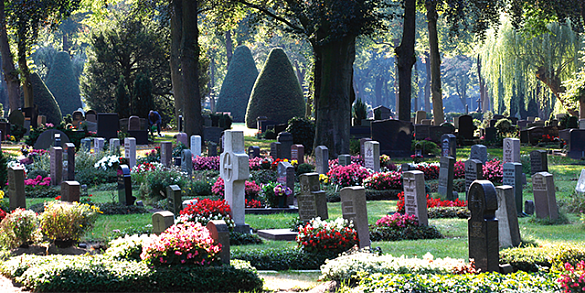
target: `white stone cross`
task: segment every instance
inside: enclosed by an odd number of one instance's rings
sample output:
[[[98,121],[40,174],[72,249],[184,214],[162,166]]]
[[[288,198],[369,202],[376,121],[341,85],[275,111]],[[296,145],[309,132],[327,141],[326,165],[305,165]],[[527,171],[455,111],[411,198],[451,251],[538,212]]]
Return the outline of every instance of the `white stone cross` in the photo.
[[[224,134],[224,151],[220,156],[220,175],[224,181],[225,189],[225,198],[230,206],[232,211],[233,219],[236,225],[236,231],[249,233],[249,228],[246,232],[245,215],[245,180],[249,178],[249,158],[244,149],[244,138],[243,131],[237,131],[227,130]],[[243,231],[237,231],[241,229]]]

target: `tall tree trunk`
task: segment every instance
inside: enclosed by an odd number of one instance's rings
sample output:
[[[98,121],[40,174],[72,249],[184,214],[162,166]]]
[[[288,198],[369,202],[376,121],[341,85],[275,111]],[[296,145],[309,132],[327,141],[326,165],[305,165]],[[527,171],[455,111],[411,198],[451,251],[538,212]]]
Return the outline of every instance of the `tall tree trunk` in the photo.
[[[384,84],[384,80],[383,77],[379,76],[379,77],[375,79],[375,86],[374,90],[376,103],[375,107],[376,106],[382,105],[382,89]]]
[[[17,47],[18,49],[18,65],[24,81],[22,87],[24,95],[24,108],[34,108],[34,97],[33,93],[32,84],[30,80],[30,70],[28,66],[26,57],[27,53],[26,48],[26,40],[25,36],[19,36]]]
[[[226,47],[227,65],[229,66],[230,63],[233,55],[233,41],[231,35],[231,30],[229,30],[225,33]]]
[[[481,68],[482,68],[480,55],[478,53],[477,62],[477,69],[479,85],[480,98],[480,102],[478,104],[478,110],[485,112],[489,111],[489,105],[487,95],[487,91],[484,79],[483,80],[482,72]]]
[[[62,50],[65,52],[69,53],[70,47],[70,46],[68,38],[68,34],[64,32],[63,31],[62,40]]]
[[[430,70],[431,71],[429,52],[425,52],[425,57],[424,55],[425,61],[426,77],[424,89],[425,108],[425,112],[427,112],[427,113],[431,111],[430,94],[431,88],[430,90],[431,80]]]
[[[404,3],[404,16],[403,31],[401,43],[395,50],[396,54],[399,79],[399,95],[396,106],[398,118],[400,120],[407,121],[411,121],[412,77],[412,67],[416,61],[414,50],[416,31],[416,0],[406,0]]]
[[[548,70],[545,66],[540,66],[537,70],[536,74],[536,78],[545,84],[551,91],[564,108],[573,116],[578,116],[577,109],[571,108],[569,106],[561,97],[561,94],[565,92],[566,88],[562,86],[561,81],[558,75],[553,71]]]
[[[431,89],[433,105],[433,118],[436,126],[444,123],[444,116],[442,98],[440,70],[441,60],[439,50],[437,25],[438,15],[436,10],[437,0],[426,0],[425,5],[427,12],[427,16],[429,37],[430,55],[431,77]]]
[[[417,62],[418,61],[415,57],[414,70],[413,84],[416,85],[416,89],[420,88],[419,87],[419,78]],[[419,100],[419,92],[416,92],[413,99],[414,99],[414,107],[413,107],[415,114],[417,110],[418,112],[419,106],[418,104]]]
[[[210,108],[212,113],[215,113],[215,89],[214,91],[215,83],[215,61],[213,57],[214,56],[210,56],[210,77],[209,86],[210,92],[209,96],[210,102],[209,100]]]
[[[180,53],[182,34],[182,0],[171,0],[171,43],[170,61],[171,77],[174,101],[175,101],[175,121],[179,122],[179,115],[183,114],[184,101],[183,92],[183,80],[180,68],[181,61],[180,57],[181,51]]]
[[[7,91],[10,111],[16,110],[21,107],[20,96],[20,83],[18,73],[15,68],[14,61],[10,50],[10,46],[8,40],[4,5],[4,1],[0,0],[0,51],[2,66],[7,87]]]
[[[355,58],[355,36],[347,36],[342,39],[330,42],[326,44],[313,44],[316,66],[315,72],[319,74],[315,78],[315,103],[316,123],[315,146],[322,145],[328,147],[330,158],[336,158],[339,154],[349,154],[349,147],[351,108],[352,75],[353,65]]]
[[[184,118],[185,116],[185,132],[188,136],[195,135],[202,135],[203,133],[201,110],[201,101],[200,92],[198,84],[199,70],[199,48],[198,41],[199,33],[197,21],[198,15],[198,1],[194,0],[182,0],[182,12],[183,10],[182,25],[181,58],[181,68],[183,76]]]

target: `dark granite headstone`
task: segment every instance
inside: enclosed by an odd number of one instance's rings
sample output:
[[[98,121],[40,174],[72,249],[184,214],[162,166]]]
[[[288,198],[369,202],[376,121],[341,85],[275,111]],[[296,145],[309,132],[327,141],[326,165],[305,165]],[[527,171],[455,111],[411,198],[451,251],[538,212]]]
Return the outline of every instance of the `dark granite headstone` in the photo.
[[[380,154],[385,154],[393,158],[407,158],[411,156],[411,144],[414,127],[410,121],[390,120],[383,120],[379,121],[373,121],[371,125],[372,133],[372,140],[380,142]]]
[[[167,197],[170,209],[170,210],[174,215],[178,217],[182,208],[182,203],[181,188],[177,185],[171,185],[167,187]]]
[[[207,145],[208,156],[210,157],[214,156],[218,156],[217,148],[217,144],[214,142],[209,141]]]
[[[98,113],[97,116],[97,136],[103,137],[107,140],[117,137],[117,132],[119,129],[119,118],[117,113]]]
[[[279,142],[274,142],[270,144],[270,156],[271,156],[273,160],[280,159],[278,158],[283,159],[283,152],[282,144]]]
[[[459,135],[463,136],[466,139],[473,139],[474,135],[474,132],[476,128],[473,123],[473,117],[469,115],[464,115],[459,117]]]
[[[206,226],[209,231],[211,237],[214,241],[214,245],[221,245],[221,250],[219,254],[219,257],[222,264],[229,265],[230,263],[230,232],[228,227],[224,220],[210,220]]]
[[[97,123],[97,114],[95,110],[88,110],[86,113],[85,117],[87,121],[94,122],[92,123]]]
[[[80,190],[80,183],[76,181],[63,181],[60,185],[60,189],[61,201],[68,202],[79,202],[80,198],[81,191]]]
[[[316,167],[315,171],[319,174],[327,174],[329,171],[329,151],[327,147],[325,146],[317,146],[314,151],[315,155]]]
[[[51,147],[50,152],[50,169],[51,185],[57,186],[61,184],[62,179],[63,175],[62,176],[63,166],[63,151],[61,147]]]
[[[481,161],[474,159],[470,159],[465,162],[465,180],[466,200],[468,200],[468,192],[472,182],[476,180],[483,180],[483,165]]]
[[[223,128],[217,127],[204,127],[203,129],[204,133],[203,137],[204,137],[206,141],[210,141],[216,143],[217,145],[220,141],[220,138],[224,130]]]
[[[184,149],[181,154],[181,171],[186,173],[189,175],[191,175],[193,171],[193,165],[191,151],[188,149]]]
[[[343,218],[352,222],[358,235],[360,248],[370,247],[371,244],[370,239],[368,223],[367,208],[365,190],[363,186],[344,187],[340,192],[342,211]]]
[[[294,192],[295,170],[293,166],[288,162],[279,162],[277,169],[277,176],[278,174],[277,181],[279,183],[284,184]],[[292,205],[294,201],[294,194],[287,197],[287,204]]]
[[[479,144],[477,144],[472,146],[471,145],[471,149],[469,159],[475,159],[480,161],[484,164],[487,160],[487,147],[483,145]]]
[[[485,130],[484,140],[489,142],[493,142],[496,140],[497,136],[497,129],[494,127],[486,127]]]
[[[418,140],[423,140],[431,137],[431,126],[429,125],[418,124],[414,126],[415,130],[415,139]]]
[[[392,115],[392,110],[384,106],[379,106],[373,109],[374,114],[374,118],[377,120],[383,120],[390,119]]]
[[[585,157],[585,129],[571,129],[569,133],[570,138],[568,142],[568,157],[579,160]]]
[[[34,145],[34,149],[41,149],[48,150],[50,147],[55,145],[55,135],[59,133],[59,138],[62,145],[66,143],[69,143],[70,141],[67,135],[61,131],[56,129],[49,129],[42,132],[37,139]]]
[[[548,166],[547,151],[543,150],[535,150],[531,152],[530,153],[531,171],[531,175],[533,175],[538,172],[548,172]]]
[[[74,181],[75,179],[75,145],[72,143],[66,143],[65,145],[67,157],[67,170],[64,175],[64,179],[67,181]]]
[[[18,166],[8,167],[8,188],[9,206],[11,210],[19,208],[26,208],[26,204],[25,185],[24,181],[25,179],[25,173],[24,168]]]
[[[291,146],[291,160],[295,160],[299,163],[297,164],[303,164],[304,162],[304,146],[301,144],[295,144]]]
[[[468,208],[471,212],[471,216],[468,220],[468,230],[469,258],[475,260],[475,267],[481,270],[481,272],[499,272],[499,246],[498,221],[495,217],[495,212],[498,208],[497,195],[494,185],[489,180],[477,180],[472,183],[469,192]]]
[[[254,159],[255,158],[260,157],[260,147],[258,146],[250,146],[248,149],[248,155],[250,159]]]
[[[277,137],[277,141],[280,142],[281,152],[281,158],[286,159],[291,159],[291,148],[293,144],[293,137],[291,133],[285,132],[280,132]]]
[[[132,194],[132,190],[130,170],[128,165],[121,164],[118,168],[117,172],[118,186],[118,194],[119,202],[124,205],[128,206],[133,205],[136,199]]]
[[[141,130],[140,125],[140,118],[137,116],[130,116],[128,120],[128,131],[134,131]]]
[[[442,156],[445,157],[449,156],[454,158],[455,160],[456,158],[456,146],[457,148],[456,136],[451,134],[444,134],[441,138],[441,142]]]
[[[441,157],[440,161],[439,182],[438,189],[438,193],[444,198],[448,200],[455,200],[453,193],[454,166],[455,160],[453,157]]]
[[[522,207],[523,200],[522,187],[523,189],[522,180],[522,164],[518,163],[505,163],[503,166],[503,175],[502,184],[512,186],[514,189],[514,193],[516,201],[516,209],[519,216],[523,216]]]
[[[172,142],[161,142],[160,153],[160,161],[163,166],[168,168],[171,166],[172,162],[172,153],[173,151]]]
[[[323,220],[328,219],[327,199],[325,192],[320,189],[319,174],[317,173],[305,173],[300,176],[301,194],[297,196],[299,216],[299,220],[303,222],[307,222],[314,218],[319,217]]]

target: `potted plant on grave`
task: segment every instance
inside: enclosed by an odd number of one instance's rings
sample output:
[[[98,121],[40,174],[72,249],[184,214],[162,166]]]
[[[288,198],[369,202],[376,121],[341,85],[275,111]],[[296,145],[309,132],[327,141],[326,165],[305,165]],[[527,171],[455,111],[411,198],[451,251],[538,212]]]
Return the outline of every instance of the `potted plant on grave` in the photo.
[[[45,210],[40,216],[40,225],[43,235],[52,240],[57,247],[62,248],[71,247],[88,231],[93,228],[98,216],[101,212],[98,207],[76,202],[71,204],[66,202],[54,201],[45,205]]]
[[[287,198],[293,194],[293,191],[288,187],[284,185],[279,183],[271,182],[272,183],[264,184],[262,187],[263,194],[266,200],[270,207],[275,208],[285,208],[287,203]]]

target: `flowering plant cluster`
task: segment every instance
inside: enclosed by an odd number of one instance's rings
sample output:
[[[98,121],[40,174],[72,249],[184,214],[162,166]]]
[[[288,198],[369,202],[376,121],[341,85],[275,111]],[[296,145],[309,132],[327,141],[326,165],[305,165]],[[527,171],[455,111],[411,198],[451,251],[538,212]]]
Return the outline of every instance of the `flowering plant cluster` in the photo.
[[[563,141],[557,136],[550,135],[548,134],[544,134],[539,140],[539,142],[544,143],[554,142],[558,142]]]
[[[41,231],[48,239],[72,240],[76,241],[88,231],[92,229],[96,221],[98,216],[102,213],[98,207],[86,204],[74,202],[73,204],[57,202],[56,200],[45,205],[45,210],[40,216],[40,223]]]
[[[41,149],[33,149],[32,147],[28,146],[24,146],[21,148],[21,152],[25,158],[24,158],[19,161],[20,163],[25,165],[32,164],[35,160],[35,159],[48,153],[48,151]]]
[[[230,229],[234,228],[235,224],[231,217],[231,209],[226,200],[217,200],[205,199],[199,200],[198,198],[197,203],[188,206],[180,211],[179,222],[196,222],[205,225],[212,220],[224,220]]]
[[[366,189],[382,190],[393,189],[402,189],[402,172],[391,171],[385,172],[375,173],[368,177],[364,179],[363,184]]]
[[[459,160],[454,163],[454,179],[464,179],[465,177],[465,164],[463,161]]]
[[[157,170],[158,169],[162,169],[163,167],[161,163],[156,162],[148,163],[150,162],[145,162],[143,163],[142,163],[133,167],[131,171],[132,173],[141,174],[151,171]]]
[[[30,210],[19,208],[6,216],[0,223],[0,245],[7,248],[14,248],[23,245],[27,245],[39,239],[38,226],[39,222],[36,213]]]
[[[207,157],[198,156],[193,159],[193,169],[196,170],[212,170],[219,171],[220,167],[220,161],[219,156]]]
[[[109,156],[105,156],[94,164],[94,168],[99,169],[106,170],[117,167],[118,164],[120,164],[120,159],[118,156],[110,155]]]
[[[569,263],[565,263],[565,271],[561,273],[561,276],[558,280],[565,293],[585,292],[585,261],[582,260],[574,266]]]
[[[362,166],[356,163],[352,163],[351,165],[345,166],[337,166],[330,170],[327,174],[332,185],[333,184],[339,185],[343,187],[354,186],[358,186],[362,184],[363,180],[371,174],[369,170]]]
[[[257,157],[249,159],[249,164],[250,170],[257,170],[264,169],[262,165],[262,163],[264,159],[261,157]]]
[[[293,194],[293,191],[288,187],[281,184],[278,184],[273,188],[274,194],[277,197],[287,197]]]
[[[323,174],[319,174],[319,179],[320,183],[324,184],[328,184],[330,181],[329,182],[329,177],[327,175]]]
[[[503,165],[501,161],[495,158],[490,161],[486,161],[484,165],[483,166],[483,170],[484,178],[494,183],[502,183],[503,175]]]
[[[357,155],[359,156],[351,156],[351,163],[356,163],[362,166],[364,166],[364,160],[361,156]],[[337,158],[328,161],[329,169],[339,166],[339,161]],[[382,163],[381,166],[383,166]]]
[[[409,215],[397,213],[393,213],[395,214],[385,216],[380,219],[376,222],[376,226],[383,227],[398,229],[410,227],[419,225],[416,215]]]
[[[214,241],[211,237],[208,230],[199,223],[186,222],[188,223],[178,224],[170,227],[159,236],[143,244],[143,249],[140,256],[142,260],[146,261],[156,266],[179,264],[198,265],[202,266],[211,265],[216,259],[217,254],[221,251],[221,245],[214,245]]]
[[[248,208],[261,208],[263,206],[262,204],[259,200],[251,199],[245,199],[245,207]]]
[[[49,186],[50,184],[51,179],[50,177],[46,177],[44,178],[40,175],[33,179],[25,179],[24,182],[26,186]]]
[[[160,146],[157,146],[149,152],[147,153],[146,157],[146,161],[149,162],[160,162],[161,154]]]
[[[255,198],[259,193],[261,189],[261,187],[254,181],[245,181],[245,192],[246,198]],[[220,177],[218,177],[216,181],[212,187],[212,193],[216,195],[223,196],[224,196],[225,189],[225,185],[224,180]]]
[[[414,164],[414,165],[416,169],[423,172],[425,176],[425,180],[431,180],[438,179],[439,175],[440,168],[440,164],[438,163],[432,163],[420,162],[422,163]]]
[[[308,252],[315,253],[326,253],[337,254],[348,250],[359,243],[356,230],[353,228],[353,224],[347,220],[338,217],[335,221],[322,221],[319,217],[312,220],[304,226],[300,227],[296,240],[299,247]]]
[[[280,162],[289,162],[289,160],[285,158],[286,159],[282,159],[278,158],[274,160],[273,160],[271,164],[271,169],[276,171],[278,166]]]
[[[442,200],[439,198],[431,198],[427,193],[427,208],[442,207],[467,207],[467,201],[463,200],[456,199],[455,201],[446,200]],[[397,206],[397,213],[404,213],[405,209],[404,192],[400,192],[397,196],[398,197]]]

